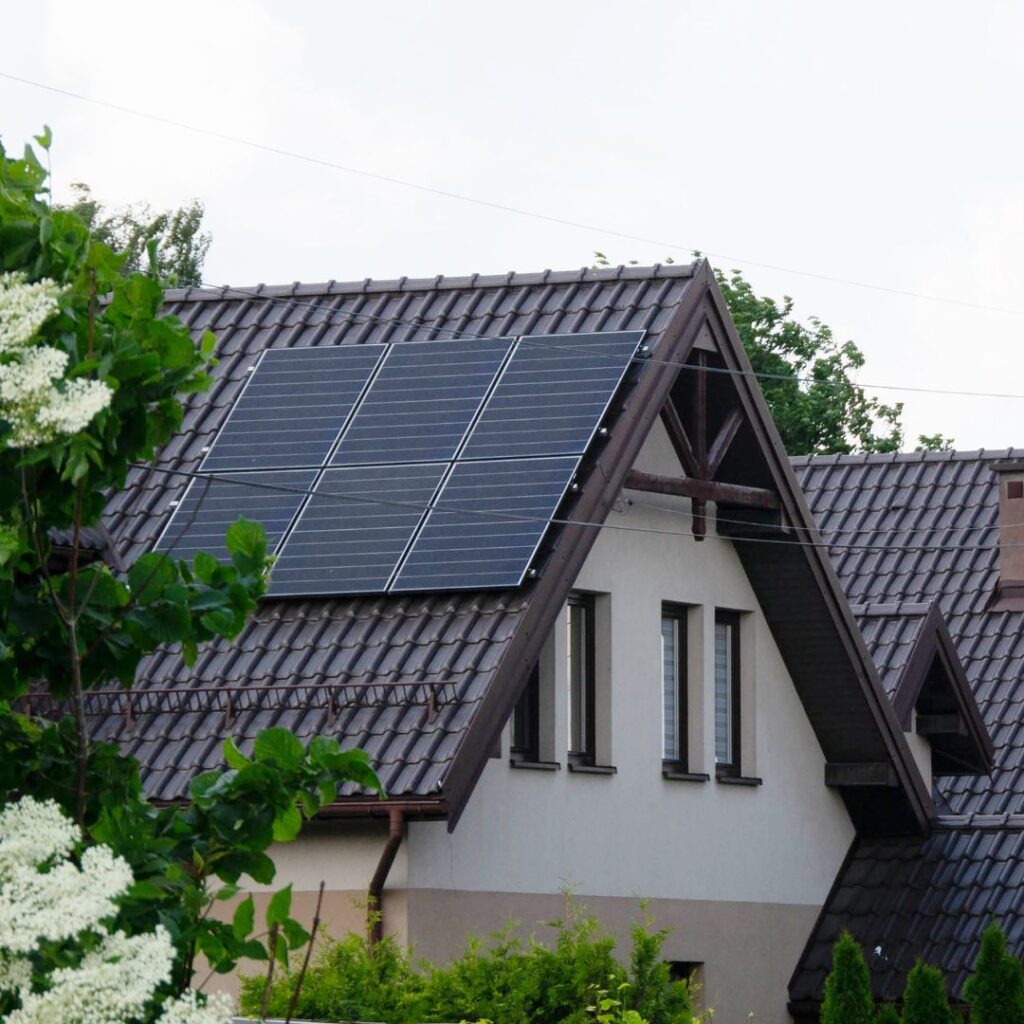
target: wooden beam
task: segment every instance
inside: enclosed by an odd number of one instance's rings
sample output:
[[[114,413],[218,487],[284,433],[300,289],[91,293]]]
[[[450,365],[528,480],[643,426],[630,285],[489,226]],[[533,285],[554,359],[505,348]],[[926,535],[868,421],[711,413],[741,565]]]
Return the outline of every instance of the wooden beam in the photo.
[[[780,499],[776,493],[765,489],[698,479],[678,478],[646,473],[634,470],[627,475],[624,486],[628,489],[686,497],[697,500],[774,510],[780,508]]]
[[[713,479],[745,419],[743,412],[736,407],[728,415],[721,428],[712,442],[707,455],[708,477]]]
[[[919,714],[916,719],[916,732],[921,736],[942,735],[967,735],[966,725],[962,717],[958,713],[950,714]]]
[[[873,763],[825,763],[825,785],[831,787],[860,787],[867,786],[892,788],[897,785],[895,770],[890,762],[877,762]]]
[[[692,477],[700,477],[700,468],[684,426],[675,406],[670,399],[662,408],[661,417],[671,442],[687,476]]]

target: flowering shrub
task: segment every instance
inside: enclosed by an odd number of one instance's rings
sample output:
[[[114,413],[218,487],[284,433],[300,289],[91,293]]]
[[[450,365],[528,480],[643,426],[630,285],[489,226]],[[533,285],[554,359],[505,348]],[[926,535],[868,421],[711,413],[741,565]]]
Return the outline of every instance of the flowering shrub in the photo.
[[[12,1003],[3,1019],[9,1024],[128,1024],[152,1016],[161,989],[170,981],[176,952],[166,929],[158,925],[152,933],[131,936],[110,927],[119,899],[124,897],[134,880],[128,864],[104,845],[87,846],[77,859],[73,855],[82,842],[82,834],[54,802],[25,797],[0,811],[0,1007]],[[203,1000],[192,992],[164,1003],[156,1020],[161,1024],[223,1024],[231,1009],[224,999]]]
[[[112,390],[106,382],[87,378],[63,379],[71,358],[67,352],[49,345],[39,344],[38,333],[43,324],[58,312],[61,290],[54,282],[45,278],[31,284],[23,272],[0,273],[0,368],[0,417],[9,423],[10,431],[3,440],[8,447],[25,448],[53,441],[60,436],[72,435],[84,429],[99,412],[110,404]]]

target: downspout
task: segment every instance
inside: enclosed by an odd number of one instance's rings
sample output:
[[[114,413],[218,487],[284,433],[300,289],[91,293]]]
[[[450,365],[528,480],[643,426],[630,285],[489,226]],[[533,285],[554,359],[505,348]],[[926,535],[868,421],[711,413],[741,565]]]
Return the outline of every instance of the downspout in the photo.
[[[390,824],[388,837],[368,889],[367,912],[367,932],[370,944],[375,945],[383,938],[384,930],[382,897],[384,886],[402,841],[405,830],[405,821],[403,808],[390,808],[389,817]]]

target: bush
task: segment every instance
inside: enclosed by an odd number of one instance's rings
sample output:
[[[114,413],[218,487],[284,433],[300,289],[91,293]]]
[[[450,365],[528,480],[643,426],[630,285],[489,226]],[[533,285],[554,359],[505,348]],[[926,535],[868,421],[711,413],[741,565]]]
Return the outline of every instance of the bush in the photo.
[[[832,969],[826,980],[824,999],[821,1014],[821,1024],[873,1024],[874,1014],[869,972],[860,946],[848,931],[844,931],[833,947]]]
[[[904,997],[902,1024],[956,1024],[956,1019],[948,1003],[945,991],[944,981],[941,971],[918,960],[908,976]]]
[[[875,1024],[901,1024],[899,1012],[893,1004],[888,1003],[881,1006],[875,1017]]]
[[[687,982],[670,980],[668,966],[660,961],[666,931],[651,931],[647,921],[633,926],[630,965],[627,969],[614,959],[615,941],[601,931],[595,919],[571,907],[566,921],[550,922],[557,932],[553,949],[532,941],[524,942],[512,935],[512,925],[484,940],[470,937],[463,954],[442,967],[413,961],[390,937],[371,947],[361,935],[352,934],[323,948],[307,972],[294,1011],[297,1018],[333,1021],[372,1020],[395,1024],[418,1024],[422,1022],[491,1020],[505,1024],[584,1024],[612,1011],[624,1020],[642,1019],[650,1024],[692,1024]],[[285,1016],[297,976],[294,972],[273,984],[268,1006],[270,1016]],[[259,1015],[263,1000],[263,977],[244,978],[240,1005],[244,1013]]]
[[[1019,960],[1007,950],[1005,934],[996,922],[992,922],[983,934],[979,953],[974,965],[974,972],[964,986],[963,995],[970,1007],[972,1024],[1024,1024],[1024,970]]]

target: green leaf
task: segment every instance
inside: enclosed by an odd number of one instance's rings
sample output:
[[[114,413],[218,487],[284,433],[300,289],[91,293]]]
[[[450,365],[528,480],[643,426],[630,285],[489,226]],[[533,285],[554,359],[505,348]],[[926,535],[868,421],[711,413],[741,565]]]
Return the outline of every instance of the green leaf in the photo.
[[[301,829],[302,823],[302,816],[297,806],[292,805],[275,819],[273,827],[273,839],[278,842],[289,842],[295,839]]]
[[[292,895],[292,887],[291,884],[275,893],[270,900],[266,913],[266,923],[269,929],[275,925],[281,925],[289,918],[290,914]]]
[[[267,548],[265,531],[260,524],[244,518],[240,518],[228,528],[226,535],[226,546],[236,567],[244,573],[253,573],[262,569],[266,556]]]
[[[34,139],[43,150],[49,150],[52,142],[52,132],[49,126],[44,124],[42,133],[38,135],[33,136]]]
[[[255,909],[253,899],[250,894],[236,908],[232,921],[232,929],[235,939],[240,942],[245,941],[252,932],[255,921]]]
[[[294,950],[300,947],[310,940],[310,935],[299,922],[291,918],[289,918],[282,922],[282,927],[289,950]]]
[[[232,768],[239,770],[247,766],[252,763],[239,749],[230,735],[224,742],[224,754],[226,763]]]
[[[152,552],[141,556],[132,566],[128,573],[128,583],[134,598],[137,602],[145,604],[161,598],[163,589],[178,581],[178,571],[173,559],[165,553]]]
[[[282,767],[288,769],[297,769],[306,754],[300,741],[289,730],[279,727],[273,727],[260,732],[254,741],[253,756],[256,761],[274,761]]]

